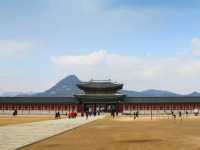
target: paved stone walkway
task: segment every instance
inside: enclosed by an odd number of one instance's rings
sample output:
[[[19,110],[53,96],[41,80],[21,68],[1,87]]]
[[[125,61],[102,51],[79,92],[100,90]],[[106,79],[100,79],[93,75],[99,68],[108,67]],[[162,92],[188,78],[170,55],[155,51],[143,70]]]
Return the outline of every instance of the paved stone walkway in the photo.
[[[89,117],[87,121],[85,117],[74,119],[67,119],[53,120],[37,122],[21,124],[4,126],[0,127],[0,150],[13,150],[29,144],[33,143],[52,136],[63,132],[77,127],[82,125],[100,118],[102,118],[105,116],[99,116],[95,117]]]

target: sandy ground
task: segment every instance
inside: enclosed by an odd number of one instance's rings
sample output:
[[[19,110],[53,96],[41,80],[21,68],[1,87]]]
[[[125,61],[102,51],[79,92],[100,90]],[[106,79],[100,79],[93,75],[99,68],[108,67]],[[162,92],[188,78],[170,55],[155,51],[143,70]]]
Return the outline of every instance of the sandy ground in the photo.
[[[199,117],[197,118],[183,119],[182,121],[178,119],[177,120],[169,119],[158,119],[150,120],[150,118],[144,119],[133,120],[133,118],[127,117],[122,117],[114,119],[107,117],[107,118],[96,121],[83,126],[79,128],[73,130],[51,138],[29,146],[25,147],[21,150],[77,150],[139,150],[200,150],[200,121]]]
[[[15,124],[25,123],[34,122],[47,120],[51,120],[55,118],[54,117],[53,115],[29,115],[23,116],[25,115],[19,115],[15,117],[11,116],[1,115],[0,118],[0,126],[10,125]]]

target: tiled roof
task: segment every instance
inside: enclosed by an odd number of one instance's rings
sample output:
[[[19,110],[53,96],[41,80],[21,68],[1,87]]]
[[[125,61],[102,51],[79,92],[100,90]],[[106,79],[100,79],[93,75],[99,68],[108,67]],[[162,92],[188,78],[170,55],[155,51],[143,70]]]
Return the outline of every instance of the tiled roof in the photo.
[[[73,97],[0,97],[0,103],[4,103],[27,104],[38,104],[36,103],[43,104],[78,104],[79,102],[77,98]],[[125,97],[123,101],[120,102],[124,103],[200,103],[200,97]],[[105,103],[107,102],[105,98]],[[93,99],[94,101],[96,100],[94,99]]]
[[[52,104],[50,103],[57,104],[65,104],[74,103],[78,103],[78,100],[76,98],[72,97],[0,97],[0,103],[7,103],[24,104],[39,104],[37,103],[42,104]]]
[[[90,88],[98,89],[113,88],[121,89],[123,86],[123,84],[116,83],[107,81],[98,82],[96,81],[90,81],[88,82],[82,82],[79,84],[77,86],[82,89],[88,88],[92,89]]]
[[[200,103],[200,97],[126,97],[124,101],[126,103]]]

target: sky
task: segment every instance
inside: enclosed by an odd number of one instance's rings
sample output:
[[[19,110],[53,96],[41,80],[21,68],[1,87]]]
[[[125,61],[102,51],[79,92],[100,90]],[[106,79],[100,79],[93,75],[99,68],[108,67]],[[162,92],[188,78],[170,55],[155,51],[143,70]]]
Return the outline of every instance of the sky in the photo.
[[[35,0],[31,1],[23,0],[0,0],[0,92],[13,91],[32,91],[36,92],[46,90],[63,78],[72,74],[76,74],[81,80],[86,81],[92,79],[109,79],[124,83],[124,89],[141,91],[139,90],[153,89],[168,90],[180,93],[189,93],[193,91],[200,91],[200,5],[200,1],[196,0],[150,0],[68,0]]]

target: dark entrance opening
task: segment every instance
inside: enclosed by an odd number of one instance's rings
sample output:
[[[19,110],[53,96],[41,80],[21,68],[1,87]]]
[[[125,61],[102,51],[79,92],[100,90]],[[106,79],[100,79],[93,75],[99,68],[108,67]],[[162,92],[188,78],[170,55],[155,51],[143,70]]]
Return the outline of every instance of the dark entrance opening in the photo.
[[[112,111],[116,112],[117,110],[117,104],[84,104],[84,111],[93,112],[98,112],[96,111],[105,112],[112,112]]]

